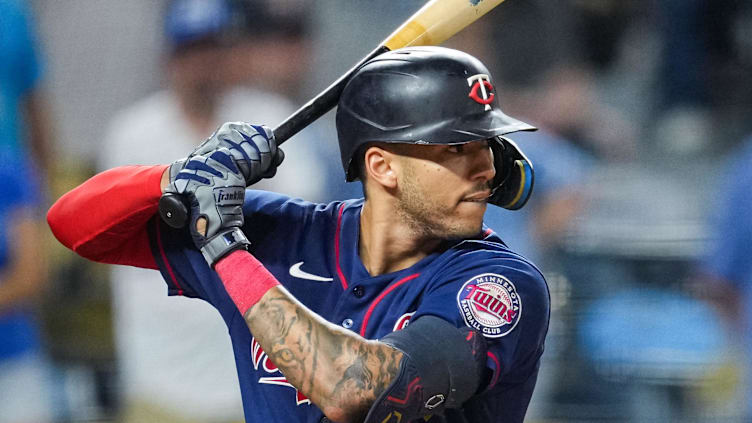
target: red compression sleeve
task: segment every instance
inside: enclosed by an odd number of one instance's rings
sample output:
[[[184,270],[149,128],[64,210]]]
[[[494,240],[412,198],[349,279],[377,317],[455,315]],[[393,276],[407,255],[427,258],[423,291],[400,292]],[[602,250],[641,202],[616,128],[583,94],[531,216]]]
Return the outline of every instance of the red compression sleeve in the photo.
[[[104,263],[129,265],[146,268],[158,269],[150,250],[146,224],[157,211],[161,190],[160,183],[162,175],[168,165],[156,166],[125,166],[112,169],[96,175],[61,197],[48,211],[47,220],[54,235],[61,243],[85,258]]]
[[[273,275],[251,254],[243,250],[236,250],[215,264],[215,268],[228,293],[242,315],[260,300],[267,291],[280,284]]]

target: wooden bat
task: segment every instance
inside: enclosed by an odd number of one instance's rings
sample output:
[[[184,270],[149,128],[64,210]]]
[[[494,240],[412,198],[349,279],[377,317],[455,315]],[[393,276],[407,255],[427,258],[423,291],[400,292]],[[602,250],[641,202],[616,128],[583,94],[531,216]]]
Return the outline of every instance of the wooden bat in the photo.
[[[373,58],[385,52],[408,46],[437,45],[445,41],[504,1],[505,0],[430,0],[390,35],[375,49],[323,91],[304,105],[273,130],[277,144],[280,145],[334,107],[338,102],[341,94],[349,79],[358,68]],[[165,222],[175,228],[182,228],[187,220],[187,208],[178,194],[164,194],[159,203],[160,215]]]

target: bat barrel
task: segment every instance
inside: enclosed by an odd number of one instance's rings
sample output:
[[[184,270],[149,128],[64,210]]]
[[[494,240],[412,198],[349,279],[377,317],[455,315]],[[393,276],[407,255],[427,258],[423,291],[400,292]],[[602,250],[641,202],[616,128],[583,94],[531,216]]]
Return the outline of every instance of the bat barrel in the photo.
[[[504,1],[505,0],[432,0],[428,2],[388,37],[382,44],[392,50],[408,46],[439,45],[484,15]]]

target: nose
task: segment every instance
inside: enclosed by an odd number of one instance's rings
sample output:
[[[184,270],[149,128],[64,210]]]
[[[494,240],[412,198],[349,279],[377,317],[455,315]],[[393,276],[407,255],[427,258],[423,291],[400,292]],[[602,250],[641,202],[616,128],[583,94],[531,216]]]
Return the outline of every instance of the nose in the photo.
[[[494,164],[493,152],[488,142],[480,142],[478,146],[474,150],[474,154],[472,155],[473,161],[471,177],[472,181],[479,181],[486,182],[491,181],[494,177],[496,172]]]

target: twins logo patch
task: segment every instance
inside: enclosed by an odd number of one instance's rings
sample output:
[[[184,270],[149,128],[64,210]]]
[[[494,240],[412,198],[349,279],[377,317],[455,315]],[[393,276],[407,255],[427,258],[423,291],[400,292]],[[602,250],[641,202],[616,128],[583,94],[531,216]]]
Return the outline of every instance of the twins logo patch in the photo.
[[[520,298],[513,283],[501,275],[490,273],[485,273],[473,277],[464,284],[457,297],[459,309],[465,321],[468,326],[479,331],[485,336],[491,338],[503,337],[512,331],[520,319],[522,306]]]

